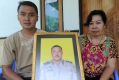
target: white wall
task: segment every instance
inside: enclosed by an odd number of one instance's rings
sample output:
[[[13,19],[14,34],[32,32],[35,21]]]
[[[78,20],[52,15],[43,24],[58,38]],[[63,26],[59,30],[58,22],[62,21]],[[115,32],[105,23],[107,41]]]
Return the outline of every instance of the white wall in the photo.
[[[64,26],[64,30],[79,30],[80,29],[79,26],[80,28],[79,17],[79,2],[78,1],[80,0],[63,0],[63,16]]]
[[[21,27],[17,19],[17,9],[19,2],[20,1],[24,1],[22,0],[6,0],[8,1],[4,0],[0,0],[0,11],[1,9],[0,14],[0,37],[6,37],[15,32],[21,29]],[[39,12],[39,16],[40,14],[40,0],[28,0],[33,2],[37,5]],[[38,19],[37,27],[40,28],[41,24],[40,26],[40,15],[39,17],[39,21]]]

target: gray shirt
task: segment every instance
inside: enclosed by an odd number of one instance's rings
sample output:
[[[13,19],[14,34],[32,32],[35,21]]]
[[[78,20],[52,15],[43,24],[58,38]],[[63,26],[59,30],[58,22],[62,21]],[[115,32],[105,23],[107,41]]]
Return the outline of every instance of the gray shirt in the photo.
[[[33,43],[34,37],[30,38],[27,38],[22,35],[21,31],[20,31],[18,32],[17,32],[10,36],[4,41],[3,50],[2,65],[10,65],[15,58],[16,62],[16,73],[22,76],[27,77],[31,77],[32,73],[32,57]]]

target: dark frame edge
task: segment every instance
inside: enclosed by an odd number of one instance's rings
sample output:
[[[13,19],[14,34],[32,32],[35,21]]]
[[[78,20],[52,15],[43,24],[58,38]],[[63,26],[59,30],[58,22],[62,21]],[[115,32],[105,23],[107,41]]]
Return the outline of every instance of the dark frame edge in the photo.
[[[79,25],[80,31],[80,35],[83,34],[83,28],[82,15],[82,0],[78,0],[79,2],[79,19],[80,27]]]
[[[8,37],[0,37],[0,39],[6,39]]]

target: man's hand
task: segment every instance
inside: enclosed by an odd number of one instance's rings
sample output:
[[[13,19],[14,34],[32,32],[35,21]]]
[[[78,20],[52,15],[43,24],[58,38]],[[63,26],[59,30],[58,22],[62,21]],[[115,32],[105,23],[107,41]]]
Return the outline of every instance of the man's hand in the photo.
[[[4,65],[2,66],[3,70],[3,74],[5,77],[6,78],[9,80],[24,80],[14,72],[12,70],[10,65]]]

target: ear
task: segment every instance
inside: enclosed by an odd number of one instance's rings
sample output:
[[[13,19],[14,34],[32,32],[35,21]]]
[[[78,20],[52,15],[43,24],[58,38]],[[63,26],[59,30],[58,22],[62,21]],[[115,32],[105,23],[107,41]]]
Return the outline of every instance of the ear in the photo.
[[[17,14],[17,18],[19,22],[19,16]]]
[[[39,17],[37,14],[37,22]]]
[[[107,27],[107,25],[104,25],[104,31]]]
[[[108,25],[109,24],[105,24],[104,27],[106,29]]]

